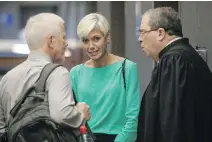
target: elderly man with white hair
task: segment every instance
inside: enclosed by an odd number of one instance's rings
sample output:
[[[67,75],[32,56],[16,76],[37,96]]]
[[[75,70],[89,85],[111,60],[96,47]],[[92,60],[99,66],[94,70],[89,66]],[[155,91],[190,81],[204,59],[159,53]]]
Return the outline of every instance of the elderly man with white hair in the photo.
[[[25,33],[26,41],[30,50],[30,53],[27,59],[22,63],[8,72],[2,79],[0,83],[0,133],[4,132],[7,126],[6,124],[8,123],[10,110],[14,107],[16,100],[21,96],[24,89],[29,87],[33,85],[38,78],[40,74],[43,67],[49,63],[62,63],[64,60],[64,53],[67,47],[66,36],[63,19],[55,14],[47,13],[42,13],[31,17],[28,21],[25,28]],[[73,97],[71,85],[69,78],[69,73],[65,67],[61,66],[53,71],[48,78],[46,84],[46,89],[48,92],[48,97],[50,117],[54,120],[59,124],[63,125],[67,125],[74,128],[79,128],[84,120],[89,120],[90,116],[89,107],[86,103],[78,103],[76,106]]]

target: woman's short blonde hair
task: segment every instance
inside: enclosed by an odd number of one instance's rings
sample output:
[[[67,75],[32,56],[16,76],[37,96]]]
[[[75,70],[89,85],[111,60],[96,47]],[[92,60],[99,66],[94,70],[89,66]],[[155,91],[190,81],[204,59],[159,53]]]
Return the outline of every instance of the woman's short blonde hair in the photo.
[[[106,18],[102,15],[98,13],[92,13],[90,14],[89,14],[82,18],[78,25],[77,30],[77,35],[78,35],[80,39],[86,38],[91,31],[95,29],[96,29],[100,30],[103,34],[105,37],[110,30],[110,26]]]

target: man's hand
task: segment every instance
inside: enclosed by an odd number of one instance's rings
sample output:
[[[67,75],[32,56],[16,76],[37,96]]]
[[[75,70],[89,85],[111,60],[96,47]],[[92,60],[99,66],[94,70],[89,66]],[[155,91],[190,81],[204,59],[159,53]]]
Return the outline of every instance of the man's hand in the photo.
[[[76,106],[84,113],[85,119],[87,122],[90,118],[90,110],[89,105],[88,105],[84,102],[79,102],[79,104],[78,102]]]

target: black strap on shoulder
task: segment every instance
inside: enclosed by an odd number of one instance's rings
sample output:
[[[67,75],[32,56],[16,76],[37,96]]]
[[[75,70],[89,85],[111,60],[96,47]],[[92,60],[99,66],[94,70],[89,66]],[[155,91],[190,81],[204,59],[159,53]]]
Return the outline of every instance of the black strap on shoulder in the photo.
[[[50,63],[46,65],[43,69],[39,77],[34,86],[35,87],[35,91],[38,93],[39,92],[45,92],[46,87],[45,85],[47,80],[49,76],[52,72],[53,71],[55,71],[53,70],[59,66],[63,66],[59,64]]]
[[[62,65],[52,63],[48,63],[50,64],[45,65],[41,72],[41,73],[38,79],[34,85],[25,91],[24,95],[23,96],[11,110],[10,113],[13,116],[11,117],[15,117],[15,116],[23,103],[24,103],[25,99],[27,98],[31,91],[35,90],[37,93],[40,92],[45,92],[45,84],[47,79],[54,69]]]
[[[126,85],[125,72],[125,67],[126,59],[128,58],[125,58],[122,64],[122,72],[124,84],[124,88],[126,89]]]
[[[76,97],[75,93],[74,92],[73,88],[72,87],[73,97],[73,98],[76,104],[78,103]]]

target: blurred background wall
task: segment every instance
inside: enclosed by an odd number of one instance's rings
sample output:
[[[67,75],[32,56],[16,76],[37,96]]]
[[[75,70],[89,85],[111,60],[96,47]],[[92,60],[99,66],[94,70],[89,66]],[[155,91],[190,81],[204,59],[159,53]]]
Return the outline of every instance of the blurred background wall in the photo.
[[[206,59],[211,70],[212,68],[212,54],[211,39],[212,37],[211,32],[212,18],[209,13],[212,13],[212,2],[205,2],[167,1],[144,1],[138,2],[128,1],[124,2],[120,1],[85,1],[87,2],[79,1],[69,1],[64,2],[62,1],[58,2],[54,1],[50,2],[26,2],[0,2],[0,74],[3,75],[10,69],[17,65],[26,59],[28,52],[22,51],[25,45],[23,33],[23,29],[26,23],[26,20],[31,16],[41,12],[52,12],[61,16],[65,20],[66,24],[67,39],[69,43],[69,50],[67,51],[67,55],[65,65],[69,71],[72,67],[87,60],[88,58],[82,48],[76,33],[77,24],[84,15],[93,12],[98,12],[105,15],[111,25],[111,30],[112,42],[108,47],[111,52],[118,55],[126,57],[137,63],[139,71],[139,77],[141,84],[141,92],[143,93],[150,79],[153,66],[153,62],[142,53],[138,40],[138,31],[142,14],[147,10],[151,8],[163,6],[170,6],[179,12],[182,21],[184,37],[189,37],[191,44],[195,47],[205,47],[204,50],[200,51],[201,55]],[[207,52],[207,58],[205,57]]]

